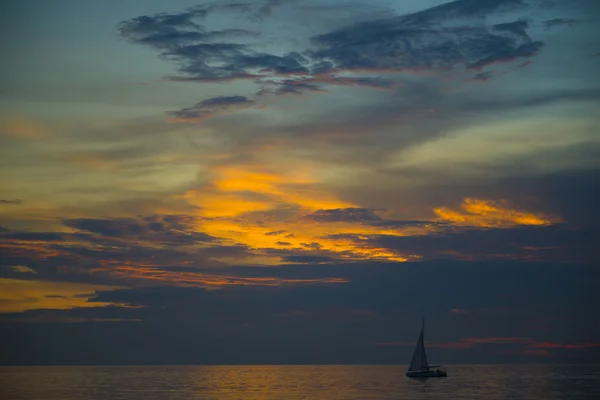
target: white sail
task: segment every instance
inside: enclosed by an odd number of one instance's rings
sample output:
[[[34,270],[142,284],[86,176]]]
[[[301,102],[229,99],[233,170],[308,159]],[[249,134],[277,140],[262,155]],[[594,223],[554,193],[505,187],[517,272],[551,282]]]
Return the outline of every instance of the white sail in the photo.
[[[426,357],[424,345],[424,321],[421,329],[419,337],[414,351],[409,369],[409,371],[417,371],[428,370],[429,368],[428,362]]]

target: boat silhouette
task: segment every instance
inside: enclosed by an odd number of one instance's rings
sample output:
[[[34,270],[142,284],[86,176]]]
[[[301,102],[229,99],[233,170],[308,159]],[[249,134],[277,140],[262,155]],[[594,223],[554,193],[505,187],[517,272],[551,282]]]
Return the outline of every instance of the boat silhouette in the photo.
[[[407,377],[414,378],[446,377],[448,375],[441,365],[429,365],[426,355],[424,343],[424,319],[423,319],[420,333],[413,354],[409,368],[406,374]]]

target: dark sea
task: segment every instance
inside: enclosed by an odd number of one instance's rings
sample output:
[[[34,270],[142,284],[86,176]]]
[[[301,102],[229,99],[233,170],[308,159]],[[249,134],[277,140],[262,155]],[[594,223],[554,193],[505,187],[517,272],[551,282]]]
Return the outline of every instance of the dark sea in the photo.
[[[512,399],[538,399],[542,400],[565,399],[600,399],[600,366],[548,365],[459,365],[446,367],[449,377],[424,380],[409,379],[404,376],[406,366],[139,366],[99,367],[0,367],[0,398],[4,400],[20,399],[43,400],[77,400],[81,399],[106,400],[190,400],[195,399],[218,400],[260,400],[275,399],[296,400],[329,399],[333,400],[436,399],[480,399],[489,400]]]

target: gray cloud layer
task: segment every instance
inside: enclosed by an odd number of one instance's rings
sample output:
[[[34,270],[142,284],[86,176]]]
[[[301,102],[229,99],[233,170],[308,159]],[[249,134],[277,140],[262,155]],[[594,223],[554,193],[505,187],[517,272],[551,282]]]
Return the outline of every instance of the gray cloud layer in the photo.
[[[162,14],[139,17],[120,23],[119,33],[133,43],[153,47],[165,58],[177,62],[182,76],[173,79],[201,82],[214,82],[238,79],[254,79],[261,87],[256,94],[295,94],[325,90],[330,86],[359,86],[381,88],[393,87],[393,82],[387,82],[375,77],[342,77],[337,74],[348,72],[368,72],[418,70],[445,70],[460,66],[476,70],[497,62],[506,62],[535,56],[543,46],[542,42],[533,40],[528,33],[528,23],[520,20],[497,24],[486,21],[488,17],[525,6],[521,0],[459,0],[416,13],[359,23],[311,38],[314,48],[301,49],[283,54],[273,54],[257,50],[254,45],[243,41],[252,35],[250,31],[239,29],[208,31],[203,25],[207,15],[217,12],[257,12],[266,17],[278,2],[265,2],[256,8],[249,3],[225,3],[192,8],[179,14]],[[173,115],[195,113],[196,106],[173,112]],[[206,102],[219,101],[217,97]]]

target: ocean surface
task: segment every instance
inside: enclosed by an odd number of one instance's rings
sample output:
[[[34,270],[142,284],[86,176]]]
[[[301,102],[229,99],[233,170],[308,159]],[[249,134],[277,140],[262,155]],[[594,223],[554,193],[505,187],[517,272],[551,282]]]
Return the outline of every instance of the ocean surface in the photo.
[[[231,400],[235,399],[254,400],[280,399],[291,400],[329,399],[333,400],[436,399],[538,399],[542,400],[565,399],[600,399],[600,366],[550,365],[458,365],[446,367],[449,377],[421,381],[404,377],[406,366],[134,366],[104,367],[0,367],[0,397],[4,400],[20,399],[37,400],[112,400],[176,400],[207,399]]]

